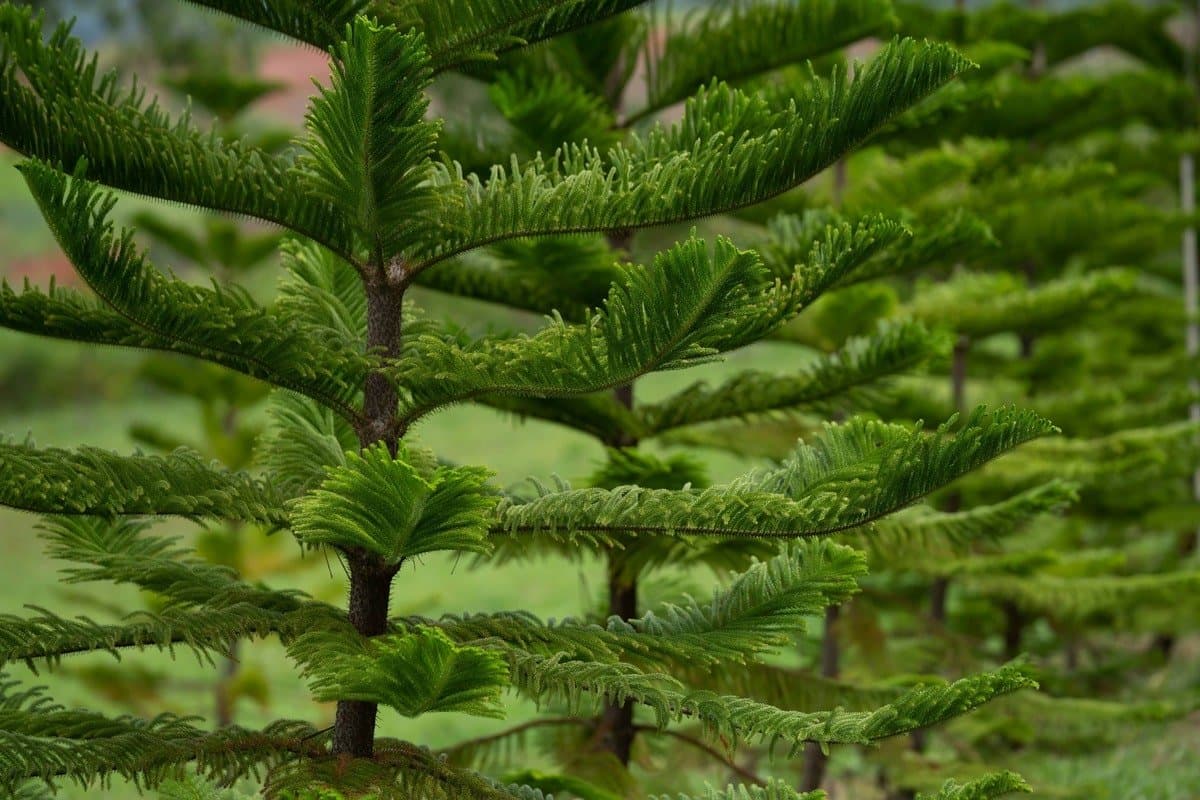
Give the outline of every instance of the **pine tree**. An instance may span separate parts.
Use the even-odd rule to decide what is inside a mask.
[[[977,717],[958,731],[993,764],[1008,760],[1011,741],[1036,745],[1050,756],[1110,742],[1121,726],[1178,717],[1195,703],[1186,694],[1148,699],[1135,690],[1154,663],[1130,657],[1110,639],[1112,630],[1186,629],[1194,615],[1178,614],[1179,597],[1195,580],[1195,572],[1176,554],[1174,526],[1188,525],[1196,510],[1185,483],[1197,460],[1193,427],[1176,424],[1194,396],[1186,384],[1194,369],[1182,348],[1180,303],[1171,287],[1179,216],[1162,205],[1162,178],[1173,179],[1175,154],[1192,144],[1197,104],[1189,89],[1172,74],[1181,52],[1163,28],[1166,14],[1123,3],[1054,14],[1002,5],[971,13],[901,8],[901,30],[955,40],[987,68],[918,124],[896,129],[884,149],[907,158],[851,162],[842,198],[856,214],[902,205],[919,219],[968,210],[987,226],[1001,246],[922,265],[926,282],[866,285],[835,293],[810,315],[783,329],[790,341],[823,348],[836,346],[846,331],[828,323],[843,318],[906,318],[951,331],[956,341],[947,377],[915,379],[898,396],[868,404],[887,418],[936,419],[971,402],[1019,399],[1062,423],[1072,439],[1033,446],[967,478],[934,500],[941,508],[902,515],[863,542],[873,570],[893,573],[892,582],[872,585],[862,604],[874,615],[913,600],[913,574],[932,587],[923,603],[929,622],[917,626],[926,642],[930,623],[950,648],[924,662],[947,669],[947,652],[966,653],[952,668],[974,670],[985,660],[1034,648],[1053,697],[1009,703],[998,721]],[[685,440],[777,457],[788,437],[810,433],[813,421],[802,418],[696,431]],[[1099,45],[1116,46],[1145,62],[1139,69],[1099,76],[1054,70],[1061,62]],[[891,781],[918,787],[928,778],[919,758],[896,754]],[[800,226],[772,223],[769,250],[787,252],[804,245]],[[1057,524],[1036,515],[1068,502],[1078,492],[1069,520]],[[1087,673],[1079,665],[1080,642],[1087,636],[1096,647]],[[1029,628],[1048,624],[1054,635],[1030,641]],[[1052,733],[1013,719],[1055,720]],[[1116,675],[1125,676],[1119,694],[1104,685]],[[1002,36],[1029,49],[1023,51],[989,38]],[[966,136],[999,137],[989,141],[957,141]],[[938,775],[956,766],[933,761]],[[890,629],[913,629],[900,618]],[[794,200],[793,209],[818,204]]]
[[[901,233],[897,224],[878,219],[830,228],[804,262],[776,265],[726,239],[683,238],[643,265],[624,265],[594,311],[566,305],[536,335],[469,337],[406,304],[407,290],[420,283],[496,299],[525,291],[519,274],[492,270],[466,254],[491,246],[583,233],[615,234],[744,208],[782,194],[827,168],[971,65],[949,46],[897,39],[849,80],[845,68],[748,92],[679,68],[672,90],[687,98],[682,118],[594,148],[563,132],[561,147],[476,173],[444,156],[441,125],[427,115],[429,84],[450,70],[487,70],[494,58],[629,11],[637,2],[309,2],[224,0],[203,5],[331,52],[331,80],[314,98],[296,151],[277,154],[175,117],[99,68],[64,26],[43,37],[41,20],[19,5],[0,4],[0,140],[26,157],[20,168],[32,195],[90,292],[2,286],[0,325],[41,336],[159,351],[202,360],[275,387],[274,428],[259,472],[228,469],[184,448],[163,456],[52,448],[14,440],[0,445],[0,503],[47,516],[41,531],[51,556],[71,563],[66,580],[133,585],[166,598],[164,608],[107,624],[43,611],[0,619],[3,660],[51,668],[70,653],[187,649],[204,659],[228,655],[236,642],[271,636],[281,639],[315,698],[338,703],[332,729],[282,719],[260,730],[217,728],[169,715],[146,720],[64,708],[13,678],[3,682],[0,781],[13,794],[70,780],[89,787],[117,776],[155,787],[191,768],[222,781],[264,775],[269,793],[336,791],[403,797],[540,797],[536,787],[503,784],[412,743],[375,736],[380,705],[408,718],[443,711],[497,717],[505,688],[580,714],[632,702],[650,709],[655,728],[691,721],[721,742],[868,743],[935,724],[1034,683],[1018,664],[948,683],[922,684],[873,710],[807,712],[686,686],[689,671],[740,663],[786,641],[802,619],[850,595],[865,567],[862,556],[827,536],[872,523],[1054,427],[1036,414],[1009,409],[973,413],[953,437],[855,419],[798,448],[781,465],[711,487],[542,485],[530,496],[494,487],[486,467],[444,464],[409,436],[415,423],[452,404],[491,398],[580,399],[568,409],[607,424],[609,392],[649,372],[693,367],[769,336]],[[431,552],[475,553],[540,542],[611,548],[635,536],[666,543],[718,539],[797,540],[739,574],[708,603],[686,601],[627,620],[543,622],[522,611],[479,611],[437,619],[388,617],[393,583],[402,565]],[[236,284],[200,287],[160,271],[111,220],[116,190],[269,222],[289,232],[280,252],[287,274],[275,303],[262,305]],[[342,560],[349,577],[348,609],[260,584],[200,558],[154,528],[166,516],[262,525]],[[1022,786],[1003,773],[968,786],[946,785],[940,797],[990,797]],[[786,784],[712,792],[711,797],[798,798]],[[688,396],[699,418],[725,401]],[[551,281],[536,282],[530,301],[554,294]],[[666,408],[656,425],[665,430],[679,411]]]

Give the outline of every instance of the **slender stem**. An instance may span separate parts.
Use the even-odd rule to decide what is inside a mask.
[[[592,725],[593,720],[575,717],[554,717],[556,718],[535,719],[504,730],[497,733],[466,740],[457,743],[441,751],[445,755],[451,756],[455,754],[491,744],[514,736],[518,736],[528,731],[547,727],[580,726]]]
[[[637,725],[635,730],[674,738],[691,746],[705,753],[723,764],[743,780],[758,786],[765,786],[767,782],[750,770],[738,764],[731,758],[699,739],[680,732],[668,729],[660,729],[646,725]]]
[[[398,446],[399,436],[395,430],[398,396],[396,389],[385,376],[373,371],[367,378],[364,386],[363,409],[364,422],[359,432],[360,444],[364,448],[383,440],[394,456]],[[386,357],[394,357],[398,354],[402,323],[403,289],[381,283],[367,286],[367,319],[368,329],[367,346],[370,351],[381,353]]]
[[[233,688],[239,669],[238,658],[239,642],[232,642],[230,655],[222,659],[218,679],[214,688],[215,702],[215,721],[218,727],[224,728],[234,724],[234,705]]]
[[[352,550],[345,553],[350,578],[349,621],[362,636],[379,636],[387,631],[391,583],[399,567],[387,564],[379,556],[360,550]],[[403,289],[381,280],[367,284],[367,348],[391,357],[398,354],[402,321]],[[364,421],[359,431],[360,445],[364,448],[383,441],[393,456],[397,453],[400,438],[395,426],[398,397],[396,389],[384,376],[373,372],[366,379],[363,398]],[[375,728],[378,708],[376,704],[362,701],[340,701],[337,706],[332,747],[334,753],[366,758],[374,754]]]
[[[606,703],[600,722],[602,734],[600,740],[624,766],[628,766],[631,760],[633,744],[636,737],[637,729],[634,723],[634,701],[628,700],[623,703]],[[617,550],[609,553],[608,581],[609,585],[609,613],[624,620],[635,619],[638,615],[638,589],[636,576],[628,574],[622,555]]]

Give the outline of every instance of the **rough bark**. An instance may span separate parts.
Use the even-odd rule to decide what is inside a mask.
[[[352,551],[345,554],[350,579],[349,620],[358,632],[365,636],[377,636],[386,632],[391,584],[398,567],[387,564],[376,555],[362,551]],[[360,444],[364,448],[383,441],[394,456],[397,452],[400,434],[395,428],[398,396],[396,390],[381,374],[373,373],[367,377],[364,388],[363,411],[364,420],[359,431]],[[394,356],[398,352],[402,319],[403,289],[381,282],[367,285],[368,349]],[[373,757],[377,704],[360,701],[340,701],[337,706],[332,747],[335,754],[364,758]]]

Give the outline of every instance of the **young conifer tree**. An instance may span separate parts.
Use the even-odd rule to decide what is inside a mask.
[[[625,12],[637,2],[443,0],[411,3],[213,0],[207,6],[330,51],[332,79],[314,97],[296,153],[278,154],[198,128],[102,73],[64,26],[44,38],[41,21],[22,5],[0,4],[0,140],[27,157],[20,168],[45,218],[91,292],[3,286],[0,325],[32,334],[195,357],[278,387],[276,423],[262,474],[227,469],[185,449],[163,456],[38,447],[29,441],[0,444],[0,503],[47,516],[42,531],[52,556],[72,563],[69,580],[131,584],[166,598],[162,611],[104,623],[40,612],[0,620],[1,660],[52,667],[70,653],[183,648],[209,658],[244,640],[278,635],[317,699],[338,703],[332,727],[282,720],[260,730],[209,727],[170,715],[144,720],[62,708],[14,678],[3,683],[0,785],[16,794],[33,781],[90,785],[115,775],[151,787],[190,768],[227,782],[264,773],[269,793],[332,787],[344,793],[402,797],[539,797],[536,788],[503,785],[412,743],[375,735],[381,705],[407,718],[445,711],[496,717],[505,688],[580,711],[632,702],[651,708],[656,727],[689,721],[721,740],[866,743],[934,724],[1033,683],[1019,666],[917,688],[872,711],[811,713],[687,687],[671,674],[738,663],[784,640],[801,619],[853,592],[863,559],[823,536],[877,520],[1053,427],[1037,415],[1008,409],[974,415],[953,438],[862,421],[835,428],[773,468],[713,488],[547,488],[534,497],[505,496],[482,466],[447,466],[409,441],[413,424],[451,404],[495,396],[548,398],[596,395],[658,370],[687,368],[770,335],[858,263],[860,239],[834,235],[809,261],[780,271],[728,241],[687,237],[642,266],[624,267],[600,307],[573,323],[554,317],[536,336],[471,338],[420,316],[405,300],[414,282],[474,278],[462,254],[497,242],[663,225],[748,206],[787,191],[824,169],[970,65],[948,46],[896,40],[849,81],[844,71],[754,95],[715,82],[690,96],[680,122],[631,135],[602,151],[569,140],[556,151],[490,169],[484,180],[441,156],[439,123],[427,117],[427,88],[436,76]],[[436,620],[388,617],[400,567],[430,552],[484,553],[511,539],[610,544],[633,537],[802,540],[745,572],[707,603],[684,602],[628,621],[544,623],[521,611],[468,613]],[[271,222],[290,232],[281,254],[288,273],[277,301],[262,306],[234,283],[197,287],[158,270],[111,221],[113,189]],[[265,525],[339,557],[349,576],[347,609],[265,586],[203,561],[153,528],[164,516]],[[942,796],[994,796],[1015,783],[1003,775]],[[785,783],[711,796],[797,797]]]
[[[786,85],[811,81],[811,74],[783,74],[789,67],[835,53],[845,44],[890,30],[894,23],[888,3],[811,0],[799,3],[757,2],[695,11],[686,15],[624,16],[534,49],[510,54],[483,74],[500,123],[488,126],[489,137],[472,137],[456,155],[464,162],[482,162],[476,152],[512,148],[530,155],[555,149],[564,136],[604,143],[620,141],[715,77],[748,86],[769,79],[776,94]],[[592,485],[609,488],[632,483],[649,488],[703,487],[708,479],[701,464],[689,459],[662,460],[637,447],[679,430],[719,419],[809,406],[831,411],[840,398],[924,361],[936,343],[919,325],[901,325],[860,338],[784,382],[750,370],[714,387],[700,382],[674,395],[650,402],[630,383],[608,396],[542,399],[485,397],[483,401],[523,416],[553,421],[594,437],[608,449],[607,461],[591,479]],[[640,248],[633,231],[618,231],[604,237],[563,239],[487,250],[473,254],[475,270],[491,269],[496,278],[480,293],[478,284],[439,284],[439,288],[521,308],[572,315],[598,303],[616,273],[612,266]],[[643,581],[659,566],[706,565],[719,572],[746,568],[754,557],[769,557],[775,549],[760,542],[626,540],[602,547],[608,566],[605,616],[634,620],[649,608]],[[853,224],[837,221],[818,230],[807,251],[772,266],[781,276],[806,263],[810,268],[834,256],[844,259],[841,282],[857,278],[863,271],[928,252],[928,230],[912,231],[881,213]],[[591,741],[627,768],[639,729],[631,702],[608,706],[594,726],[580,719],[562,719],[578,728],[576,739],[557,734],[558,750],[565,750],[575,769],[602,769],[578,755]],[[483,743],[468,742],[453,751],[459,758],[482,757]],[[542,552],[514,541],[507,554],[523,558]],[[572,542],[557,547],[560,556],[577,558],[587,553]],[[503,735],[490,735],[484,741],[493,748],[509,744]],[[514,737],[528,730],[518,725]]]
[[[934,588],[922,605],[961,658],[953,669],[978,669],[978,658],[1008,657],[1031,646],[1056,677],[1047,677],[1055,697],[1013,701],[998,720],[982,720],[967,744],[996,764],[1012,757],[993,743],[998,733],[1051,755],[1105,744],[1124,726],[1174,717],[1192,707],[1186,695],[1147,701],[1131,688],[1143,684],[1150,665],[1123,652],[1111,630],[1142,631],[1170,616],[1174,632],[1194,617],[1164,613],[1163,603],[1195,586],[1196,574],[1176,556],[1171,521],[1195,519],[1185,480],[1196,464],[1192,429],[1176,424],[1189,399],[1177,299],[1163,287],[1177,268],[1172,252],[1179,219],[1159,206],[1153,177],[1165,152],[1168,172],[1196,112],[1194,97],[1168,71],[1179,49],[1163,31],[1164,14],[1121,3],[1054,16],[1001,5],[966,17],[960,10],[940,15],[941,35],[969,41],[972,55],[998,30],[1022,30],[1012,38],[1029,46],[1030,60],[988,76],[987,102],[969,114],[942,116],[936,129],[912,127],[890,149],[969,135],[1007,136],[1012,140],[919,152],[904,163],[870,162],[859,173],[851,163],[848,202],[859,213],[900,204],[922,217],[967,208],[986,221],[1002,247],[964,259],[956,274],[927,270],[939,283],[918,285],[909,302],[897,303],[900,284],[831,298],[808,319],[873,304],[881,315],[914,318],[952,331],[958,342],[949,376],[919,381],[913,393],[874,407],[884,415],[929,419],[966,403],[1021,398],[1068,426],[1077,440],[1033,447],[968,478],[941,498],[943,512],[909,512],[862,542],[876,565],[899,575],[873,610],[911,603],[912,574],[923,576]],[[1100,76],[1042,72],[1098,44],[1117,46],[1149,62],[1140,69]],[[804,421],[710,432],[691,439],[777,452],[779,438],[804,430]],[[924,765],[943,775],[955,762],[919,764],[908,754],[891,781],[911,786],[925,783]],[[1081,496],[1068,523],[1051,524],[1030,514],[1064,504],[1073,490],[1053,479],[1070,478]],[[801,319],[784,331],[794,341],[819,345],[829,332]],[[1114,670],[1127,670],[1119,702],[1098,702]],[[1080,674],[1078,655],[1081,636],[1092,636],[1092,656],[1091,679]],[[1045,735],[1046,727],[1003,719],[1053,719],[1062,739]],[[788,230],[775,227],[772,246],[786,249]],[[908,31],[923,30],[910,21],[924,18],[909,8],[902,14]],[[1054,637],[1029,637],[1034,624],[1051,627]],[[1122,169],[1090,160],[1098,156],[1120,161]],[[947,593],[960,596],[948,618]]]

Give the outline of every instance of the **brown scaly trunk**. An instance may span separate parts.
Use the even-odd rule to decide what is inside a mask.
[[[629,766],[633,745],[637,733],[634,721],[634,704],[629,701],[621,704],[606,703],[600,719],[601,745],[615,756],[622,765]],[[623,560],[615,550],[609,554],[607,578],[609,599],[608,614],[627,621],[639,616],[637,575],[626,574]],[[632,231],[612,231],[606,235],[609,246],[623,258],[628,256],[632,240]],[[614,389],[614,397],[623,406],[630,409],[634,407],[634,388],[632,384],[627,384]],[[637,445],[637,439],[623,433],[603,442],[607,447],[633,447]]]
[[[234,721],[234,701],[232,690],[239,669],[237,660],[239,645],[235,641],[231,646],[229,655],[221,663],[219,676],[214,690],[215,698],[215,711],[214,720],[218,727],[224,728],[232,725]]]
[[[350,578],[349,621],[363,636],[379,636],[387,631],[391,582],[399,568],[364,550],[345,553]],[[395,428],[398,397],[395,388],[379,373],[371,373],[365,382],[363,411],[364,421],[359,431],[360,444],[364,448],[382,441],[394,456],[398,450],[399,433]],[[403,288],[385,285],[381,280],[367,286],[368,348],[392,356],[397,355],[402,319]],[[332,746],[333,754],[365,758],[373,757],[377,704],[360,701],[340,701],[337,707]]]
[[[634,701],[627,701],[622,704],[609,703],[605,706],[600,723],[603,732],[602,743],[624,766],[629,766],[636,732],[634,721]],[[635,578],[623,575],[625,570],[619,555],[612,553],[609,557],[609,613],[626,620],[638,617],[637,583]]]
[[[837,636],[840,611],[839,606],[827,606],[825,613],[825,625],[822,642],[821,675],[826,678],[837,678],[839,673],[840,648]],[[811,792],[819,789],[824,781],[828,763],[828,758],[817,743],[811,742],[806,745],[801,790],[805,792]]]

